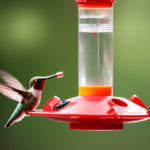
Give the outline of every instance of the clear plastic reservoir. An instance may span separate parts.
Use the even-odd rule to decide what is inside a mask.
[[[79,40],[79,95],[82,96],[108,96],[112,95],[113,77],[113,8],[85,8],[79,7],[79,25],[78,29],[79,33],[78,32]]]

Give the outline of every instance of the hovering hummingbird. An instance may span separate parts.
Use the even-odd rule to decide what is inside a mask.
[[[11,99],[18,101],[19,103],[8,121],[5,126],[5,127],[9,127],[10,126],[15,122],[21,121],[25,116],[28,116],[28,112],[30,111],[34,111],[38,106],[40,102],[41,98],[42,91],[44,87],[46,80],[52,78],[52,77],[56,77],[58,78],[63,77],[63,72],[59,72],[53,75],[43,77],[37,76],[39,77],[33,77],[30,81],[29,86],[29,90],[26,90],[18,80],[8,73],[0,70],[0,76],[6,83],[7,84],[0,83],[0,92]]]

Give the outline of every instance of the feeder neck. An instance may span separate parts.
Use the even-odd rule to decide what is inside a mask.
[[[116,1],[114,0],[76,0],[77,4],[78,2],[78,7],[91,8],[111,8],[113,3]]]

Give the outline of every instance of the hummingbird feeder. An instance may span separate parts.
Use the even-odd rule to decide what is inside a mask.
[[[69,123],[69,129],[88,130],[122,130],[124,123],[129,123],[142,121],[150,119],[150,108],[147,108],[141,100],[135,95],[128,99],[120,97],[116,97],[112,96],[113,86],[113,4],[115,0],[75,0],[78,4],[78,16],[79,20],[78,31],[78,50],[79,56],[78,60],[79,68],[78,67],[79,81],[78,86],[79,96],[75,97],[62,101],[57,97],[55,96],[48,101],[45,105],[42,110],[36,110],[33,112],[29,112],[30,115],[37,115],[46,117],[52,120],[58,121],[65,122]]]

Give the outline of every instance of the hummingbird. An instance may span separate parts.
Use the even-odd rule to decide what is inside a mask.
[[[18,102],[19,102],[16,108],[8,121],[4,127],[6,127],[6,128],[10,126],[14,123],[22,120],[25,116],[29,116],[28,113],[28,112],[33,111],[37,108],[41,100],[41,96],[46,80],[51,78],[56,77],[58,78],[63,77],[63,72],[59,72],[53,75],[41,77],[42,76],[32,77],[29,83],[29,88],[27,91],[20,82],[14,77],[10,74],[4,71],[0,70],[0,77],[4,80],[6,84],[0,83],[0,93],[1,93],[9,98]]]

